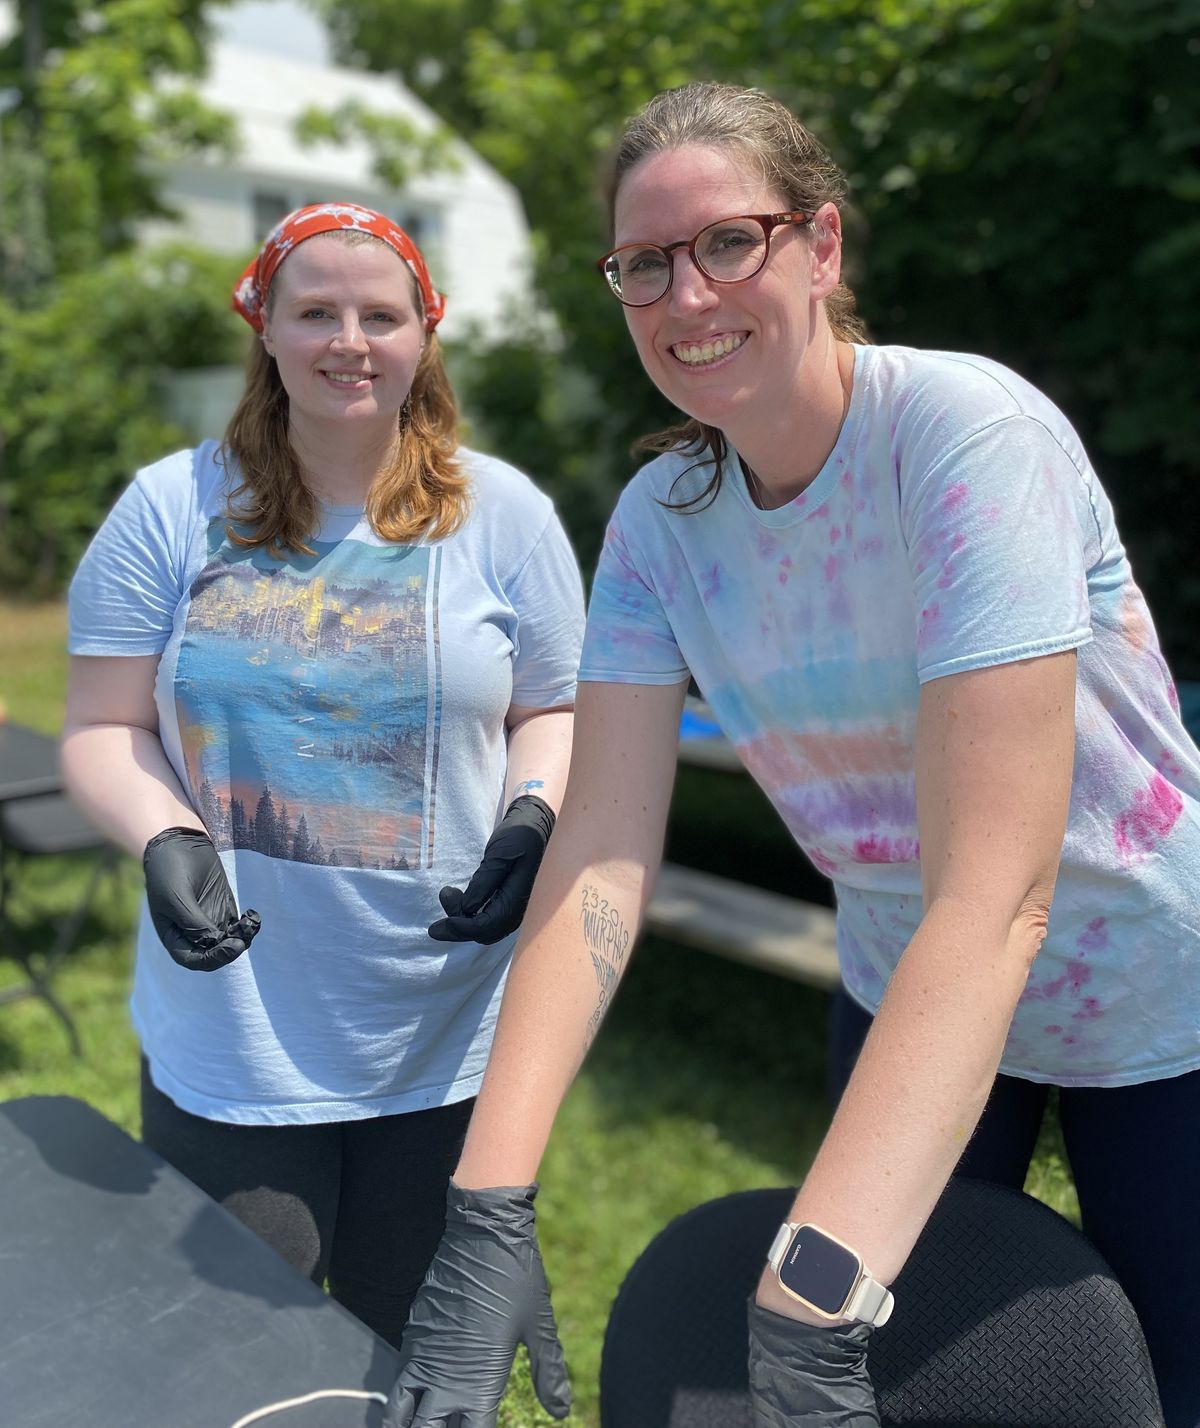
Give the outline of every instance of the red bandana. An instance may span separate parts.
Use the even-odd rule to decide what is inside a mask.
[[[262,333],[264,326],[263,312],[270,283],[283,260],[299,243],[324,232],[356,230],[369,233],[384,241],[400,256],[419,283],[423,301],[425,330],[431,333],[445,313],[445,298],[434,289],[423,257],[409,236],[394,222],[378,212],[354,204],[333,202],[310,205],[296,210],[283,219],[266,238],[259,253],[246,268],[233,293],[232,305],[256,331]]]

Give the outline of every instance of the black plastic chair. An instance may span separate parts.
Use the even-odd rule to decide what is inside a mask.
[[[76,1024],[53,988],[53,976],[76,941],[104,875],[116,873],[119,853],[90,826],[62,794],[52,793],[14,799],[0,804],[0,952],[14,960],[24,972],[26,981],[0,990],[0,1005],[37,995],[63,1023],[75,1056],[82,1055]],[[25,929],[17,929],[12,918],[12,905],[22,867],[30,860],[43,855],[94,854],[94,861],[84,892],[72,909],[57,925],[50,947],[43,953],[33,953],[25,943]]]
[[[1094,1246],[1062,1217],[1029,1195],[958,1177],[950,1183],[894,1287],[897,1309],[890,1322],[872,1334],[869,1362],[884,1428],[1163,1428],[1162,1413],[1142,1330],[1128,1299]],[[753,1428],[747,1381],[746,1307],[772,1237],[792,1205],[793,1189],[747,1191],[703,1204],[673,1221],[644,1250],[623,1282],[611,1312],[603,1349],[600,1390],[601,1428]]]

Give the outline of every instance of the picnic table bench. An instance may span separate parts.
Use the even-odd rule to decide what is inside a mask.
[[[645,929],[666,938],[829,991],[839,983],[834,913],[829,908],[694,868],[664,862],[645,917]],[[679,747],[680,761],[697,767],[741,774],[745,771],[734,749],[712,720],[702,700],[687,698]]]

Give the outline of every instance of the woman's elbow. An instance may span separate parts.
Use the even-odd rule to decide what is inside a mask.
[[[1054,874],[1034,884],[1023,898],[1013,922],[1010,937],[1010,946],[1014,954],[1024,962],[1027,970],[1031,968],[1046,938],[1054,886]]]

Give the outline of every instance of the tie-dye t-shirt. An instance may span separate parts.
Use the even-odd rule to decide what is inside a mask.
[[[659,502],[693,496],[707,484],[712,468],[671,452],[643,468],[623,493],[607,534],[590,604],[580,680],[664,684],[694,675],[716,718],[811,859],[835,884],[840,965],[849,994],[873,1012],[922,914],[913,753],[920,683],[939,676],[1070,649],[1078,650],[1077,746],[1070,814],[1048,933],[1013,1020],[1001,1070],[1040,1082],[1113,1085],[1178,1075],[1200,1063],[1200,756],[1179,721],[1176,694],[1118,535],[1111,509],[1074,430],[1049,400],[1013,373],[986,359],[892,347],[857,347],[853,395],[837,444],[812,484],[790,504],[768,512],[754,507],[735,457],[713,505],[692,515],[668,511]]]
[[[86,554],[71,588],[71,651],[83,655],[159,655],[156,695],[163,749],[218,848],[239,906],[259,911],[263,928],[247,953],[223,970],[202,976],[176,965],[160,944],[143,907],[132,1012],[156,1085],[188,1112],[231,1123],[300,1123],[360,1118],[437,1106],[473,1095],[482,1077],[514,938],[488,946],[433,942],[425,929],[441,912],[438,889],[467,882],[500,815],[506,769],[505,715],[512,704],[543,709],[572,702],[583,622],[582,588],[573,555],[550,501],[520,473],[488,457],[461,452],[474,494],[471,516],[445,541],[399,546],[376,538],[360,508],[327,507],[310,555],[272,556],[231,542],[223,515],[227,482],[214,442],[149,466],[125,491]]]

